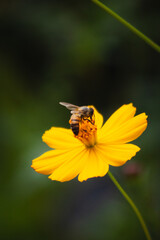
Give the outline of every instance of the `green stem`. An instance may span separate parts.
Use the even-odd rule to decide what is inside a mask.
[[[147,239],[147,240],[151,240],[151,237],[148,230],[146,225],[144,221],[140,212],[134,203],[128,195],[123,189],[111,173],[112,172],[108,171],[108,174],[110,178],[116,186],[120,192],[121,192],[124,197],[128,202],[137,216],[139,220],[144,231],[145,235]]]
[[[160,52],[160,46],[154,42],[149,38],[133,26],[128,22],[121,17],[105,5],[99,1],[97,0],[90,0],[93,2],[101,8],[112,16],[124,25],[138,36],[142,39],[153,48],[157,51]]]

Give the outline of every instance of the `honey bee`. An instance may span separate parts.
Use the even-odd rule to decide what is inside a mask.
[[[85,106],[81,106],[81,107],[68,103],[64,102],[59,102],[60,104],[64,106],[68,109],[71,110],[71,115],[72,113],[70,120],[70,126],[74,134],[77,136],[79,132],[79,125],[82,120],[83,118],[83,120],[87,120],[91,122],[93,124],[92,118],[94,113],[94,109],[90,107]]]

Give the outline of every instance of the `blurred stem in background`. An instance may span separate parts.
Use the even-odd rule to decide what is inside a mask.
[[[124,197],[128,202],[137,216],[140,222],[144,232],[147,239],[147,240],[151,240],[151,237],[148,230],[146,225],[141,214],[136,206],[132,200],[123,189],[111,173],[112,172],[108,171],[108,175],[113,182],[116,186],[120,192],[121,192]]]
[[[117,14],[105,5],[99,1],[97,0],[90,0],[93,2],[101,8],[112,16],[124,25],[138,36],[153,48],[157,51],[160,52],[160,46],[154,42],[140,31],[133,26]]]

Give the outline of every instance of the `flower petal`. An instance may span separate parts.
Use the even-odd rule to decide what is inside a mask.
[[[31,166],[36,172],[48,175],[53,173],[54,170],[59,167],[64,163],[68,161],[68,159],[71,159],[75,157],[84,149],[83,144],[82,147],[76,148],[71,149],[73,150],[52,150],[47,152],[43,154],[39,157],[33,160]]]
[[[111,116],[106,122],[103,127],[102,126],[101,132],[100,134],[102,135],[111,130],[115,129],[124,123],[128,120],[132,118],[135,114],[136,110],[136,108],[132,106],[134,105],[132,103],[125,105],[121,106],[118,110],[114,112]]]
[[[102,126],[103,122],[103,116],[99,113],[95,107],[91,105],[92,106],[87,106],[93,108],[94,109],[95,119],[95,124],[99,130]]]
[[[81,171],[84,166],[87,156],[87,149],[84,147],[78,150],[74,150],[74,155],[72,151],[72,153],[70,153],[70,157],[67,158],[65,162],[54,171],[49,177],[52,180],[60,181],[61,182],[68,181],[76,177]]]
[[[140,149],[139,147],[133,144],[129,144],[113,145],[101,144],[97,144],[95,147],[97,152],[97,156],[99,154],[103,160],[104,161],[110,165],[115,166],[119,166],[123,165],[126,161],[131,159],[132,157],[136,155],[136,154]]]
[[[102,135],[100,132],[99,137],[99,142],[103,143],[114,144],[120,144],[129,142],[134,140],[140,136],[143,133],[147,126],[147,115],[144,113],[138,115],[137,116],[130,119],[126,122],[116,128],[114,128]]]
[[[76,147],[78,147],[82,145],[82,144],[79,140],[75,138],[71,130],[69,129],[54,127],[53,127],[49,130],[48,130],[43,134],[42,139],[49,147],[59,149],[73,148],[73,146]]]
[[[101,177],[105,175],[108,171],[109,169],[109,165],[105,162],[107,161],[103,161],[94,149],[95,148],[89,148],[87,154],[89,155],[86,158],[85,165],[83,169],[79,175],[78,178],[79,181],[81,182],[88,179],[89,178],[97,177],[101,176]]]

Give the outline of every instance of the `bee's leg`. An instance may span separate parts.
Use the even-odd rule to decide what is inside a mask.
[[[88,118],[83,118],[83,120],[87,120],[93,125],[94,125],[91,120],[93,119],[89,120]]]

